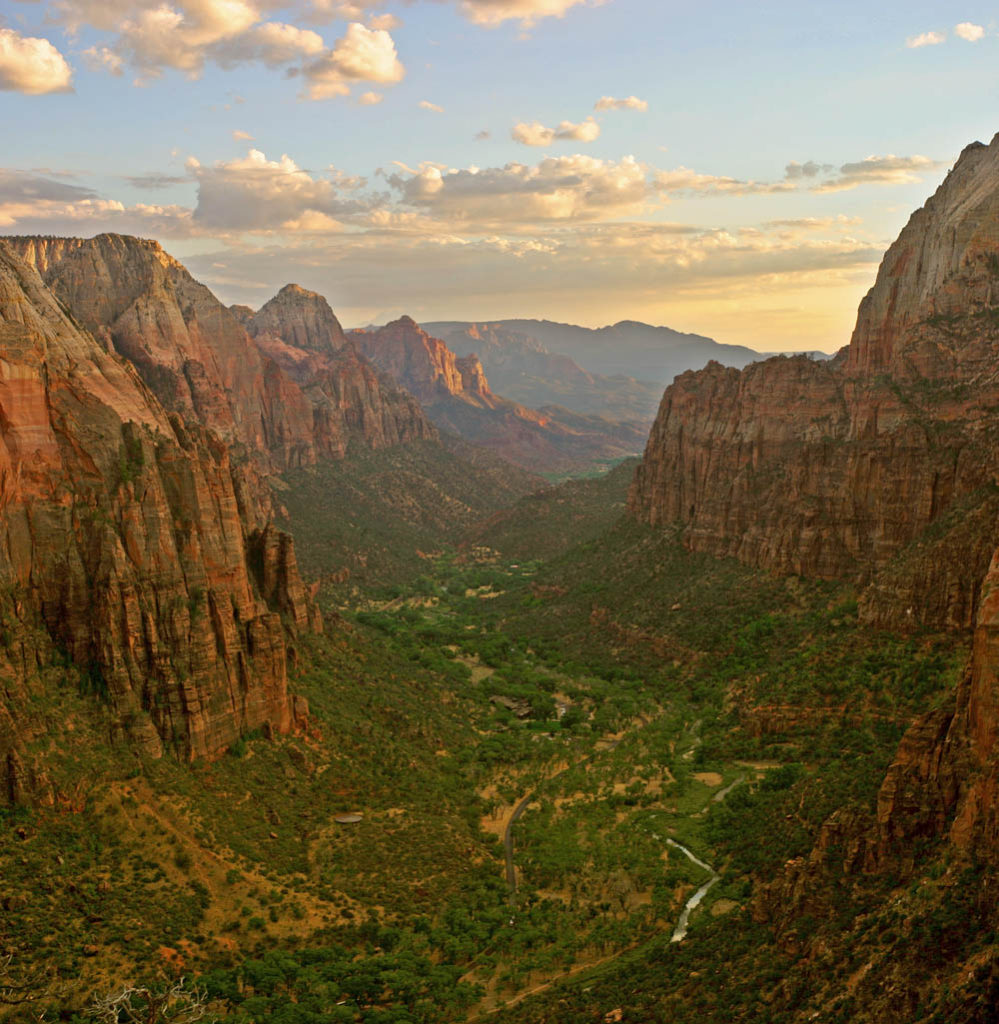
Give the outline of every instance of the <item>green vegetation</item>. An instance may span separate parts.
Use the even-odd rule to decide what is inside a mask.
[[[983,929],[962,929],[961,922],[987,915],[988,892],[976,893],[974,865],[949,863],[931,842],[919,853],[933,871],[845,875],[842,866],[872,820],[877,791],[905,729],[919,713],[949,700],[967,655],[959,638],[919,633],[903,637],[863,626],[851,587],[768,576],[736,563],[687,553],[675,538],[621,518],[629,468],[524,498],[512,509],[456,537],[503,496],[444,475],[409,507],[398,499],[408,485],[397,453],[354,456],[342,474],[293,474],[283,499],[306,574],[323,576],[328,632],[295,638],[299,666],[291,687],[310,704],[308,733],[287,737],[244,736],[216,763],[178,764],[84,742],[111,729],[108,708],[88,695],[98,684],[65,666],[53,666],[35,693],[41,714],[71,723],[81,740],[47,757],[60,784],[86,763],[88,784],[73,804],[15,809],[0,819],[0,870],[6,885],[0,939],[22,966],[46,974],[31,1008],[65,1018],[125,981],[157,988],[158,976],[190,978],[221,1019],[243,1022],[441,1022],[465,1020],[591,1022],[621,1008],[623,1021],[792,1021],[801,1006],[834,1006],[830,1019],[848,1021],[853,999],[846,981],[862,965],[836,936],[849,931],[858,950],[913,950],[930,964],[988,949]],[[710,877],[680,846],[719,873],[680,944],[669,941],[685,902]],[[825,851],[802,898],[778,886],[819,847]],[[516,892],[507,887],[503,830],[520,804],[526,808],[512,829]],[[932,1009],[943,1014],[959,997],[944,991]],[[430,510],[446,481],[450,497],[439,513]],[[772,908],[798,898],[786,920]],[[194,589],[189,611],[199,614],[204,596]],[[827,833],[830,818],[853,825]],[[527,989],[536,996],[502,1010]]]

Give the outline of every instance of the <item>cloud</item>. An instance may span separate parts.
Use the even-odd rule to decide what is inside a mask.
[[[644,112],[648,111],[648,102],[633,95],[625,98],[616,98],[608,96],[603,96],[598,100],[594,106],[594,111],[622,110],[629,109]]]
[[[160,190],[191,181],[188,177],[181,177],[155,173],[127,177],[123,178],[131,187],[146,190]]]
[[[970,22],[963,22],[956,25],[954,29],[955,35],[964,40],[970,42],[976,42],[980,40],[984,37],[985,31],[984,27]]]
[[[474,136],[474,141],[483,141],[487,140],[491,138],[491,133],[488,129],[484,129],[477,132]]]
[[[420,208],[451,224],[469,226],[600,219],[640,211],[649,197],[646,166],[629,156],[616,162],[578,155],[546,159],[532,166],[514,162],[499,168],[448,169],[436,164],[426,164],[389,177],[389,183],[398,190],[404,204]]]
[[[835,170],[834,164],[820,164],[811,160],[802,164],[796,161],[792,161],[785,166],[785,180],[800,180],[804,178],[813,178],[821,174],[828,174]]]
[[[257,232],[319,230],[323,225],[340,231],[340,217],[365,210],[368,204],[361,200],[343,198],[337,182],[328,177],[316,177],[299,167],[287,154],[272,162],[260,150],[250,149],[245,158],[204,166],[194,159],[188,160],[188,171],[198,184],[198,201],[192,216],[195,226],[205,232]],[[346,191],[352,191],[352,179],[347,179]],[[334,180],[338,172],[332,171]]]
[[[563,17],[570,9],[586,2],[586,0],[460,0],[459,9],[474,23],[489,26],[496,26],[507,20],[518,20],[526,27],[530,27],[543,17]],[[598,4],[602,0],[594,0]]]
[[[0,28],[0,90],[13,91],[29,95],[72,92],[72,71],[64,57],[47,39],[23,36],[11,29]]]
[[[700,196],[723,194],[737,196],[786,192],[794,189],[794,185],[786,181],[776,182],[766,182],[746,181],[730,177],[698,173],[688,168],[682,166],[673,170],[657,172],[653,180],[654,187],[664,197],[679,194],[686,194]]]
[[[421,100],[418,105],[420,108],[437,113],[443,113],[445,108],[426,100]]]
[[[368,27],[372,29],[390,31],[401,26],[402,24],[401,20],[393,14],[388,13],[380,15],[373,15],[368,18]]]
[[[358,97],[358,104],[367,106],[376,105],[382,102],[384,98],[383,95],[373,91],[369,91],[362,94]]]
[[[232,133],[232,138],[236,141],[253,141],[253,136],[246,132],[241,130],[234,130]]]
[[[906,42],[907,48],[918,48],[942,44],[946,41],[946,34],[938,31],[930,31],[915,36],[909,37]]]
[[[118,17],[110,19],[101,5],[90,0],[64,0],[58,9],[63,23],[71,32],[86,24],[117,33],[106,45],[90,46],[83,54],[89,66],[120,76],[127,66],[136,72],[136,84],[145,84],[171,69],[197,79],[210,62],[228,70],[247,64],[260,64],[271,69],[284,69],[286,77],[305,80],[304,98],[317,99],[350,94],[352,83],[366,81],[389,84],[399,81],[405,73],[387,28],[395,22],[389,15],[372,17],[370,27],[355,21],[348,25],[345,34],[329,48],[319,32],[290,23],[262,20],[262,8],[281,5],[275,0],[107,0]],[[357,15],[363,15],[366,4],[355,5]]]
[[[581,122],[575,123],[565,120],[559,123],[556,129],[549,128],[537,121],[529,123],[523,122],[516,124],[511,132],[512,139],[522,144],[530,146],[546,146],[557,140],[562,141],[591,142],[600,136],[600,126],[591,115]]]
[[[922,181],[921,175],[943,166],[943,162],[920,155],[901,157],[890,154],[883,156],[870,156],[861,161],[843,164],[839,169],[838,177],[832,178],[812,187],[812,191],[820,193],[849,190],[865,184],[889,185],[910,184]]]
[[[315,100],[348,94],[352,83],[360,80],[390,85],[401,80],[405,74],[405,69],[399,60],[394,42],[388,32],[380,29],[372,30],[357,22],[349,25],[346,33],[325,56],[305,66],[302,72],[306,80],[308,97]]]

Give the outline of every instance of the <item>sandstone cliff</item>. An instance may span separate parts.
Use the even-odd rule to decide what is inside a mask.
[[[9,695],[25,685],[25,677],[58,657],[68,657],[89,687],[109,703],[113,731],[157,754],[167,744],[189,757],[216,756],[246,730],[263,727],[286,733],[304,713],[287,691],[286,628],[318,628],[298,577],[290,539],[278,536],[245,492],[246,478],[235,472],[227,446],[213,432],[164,409],[128,362],[79,328],[34,269],[0,241],[0,573],[4,592],[3,684]],[[8,729],[0,729],[0,797],[22,799],[33,775],[22,759],[10,719],[20,704],[4,701]],[[34,255],[44,269],[54,257],[53,246],[41,246]],[[90,299],[92,306],[113,301],[106,293]]]
[[[25,237],[7,239],[14,249],[38,270],[47,284],[82,326],[133,363],[164,406],[206,426],[229,444],[240,443],[261,457],[264,471],[314,463],[317,454],[311,433],[312,411],[297,387],[263,357],[233,313],[154,241],[107,234],[90,239]]]
[[[36,266],[53,291],[82,325],[134,364],[165,407],[209,429],[228,444],[244,446],[252,457],[244,492],[267,505],[267,490],[258,477],[315,464],[319,459],[341,459],[352,437],[373,448],[436,436],[417,404],[381,379],[351,353],[343,353],[344,333],[325,299],[296,285],[288,285],[256,314],[247,307],[227,308],[154,241],[116,235],[101,235],[92,239],[14,238],[8,240],[26,260]]]
[[[421,329],[410,317],[403,317],[379,329],[349,332],[348,338],[362,354],[417,398],[435,425],[473,443],[492,449],[509,461],[534,471],[563,472],[581,468],[599,460],[616,459],[636,452],[644,436],[639,425],[628,423],[614,423],[596,416],[583,416],[555,406],[532,410],[493,393],[479,359],[473,352],[458,358],[444,342]]]
[[[991,516],[980,515],[982,532],[964,538],[965,563],[950,561],[943,567],[924,531],[960,505],[969,514],[989,499],[997,481],[995,408],[999,389],[994,367],[999,348],[999,312],[991,304],[999,295],[999,141],[969,147],[938,191],[912,219],[885,257],[873,289],[863,301],[850,347],[830,362],[778,357],[738,371],[714,365],[679,377],[666,392],[630,495],[631,514],[653,525],[679,521],[690,549],[734,556],[756,566],[784,572],[869,580],[904,551],[905,566],[892,565],[891,580],[873,587],[865,600],[865,615],[882,624],[972,625],[975,618],[975,596],[999,534]]]

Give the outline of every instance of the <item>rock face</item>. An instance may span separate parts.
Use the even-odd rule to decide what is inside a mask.
[[[352,436],[372,448],[436,436],[419,407],[364,366],[353,353],[343,354],[344,333],[325,299],[296,285],[288,285],[256,314],[247,307],[227,308],[154,241],[104,234],[91,239],[11,238],[9,243],[34,266],[81,324],[134,364],[165,407],[208,428],[228,444],[246,447],[259,474],[266,475],[342,457]],[[263,498],[267,490],[254,481],[244,489]]]
[[[318,450],[327,458],[342,458],[352,437],[373,450],[419,440],[436,440],[437,432],[413,396],[399,388],[388,375],[378,372],[346,339],[338,321],[324,298],[297,285],[287,285],[257,313],[247,318],[245,323],[258,349],[302,389],[313,410],[313,438]]]
[[[989,516],[981,516],[984,535],[965,538],[968,565],[948,564],[945,580],[924,531],[958,507],[970,514],[988,498],[997,481],[996,408],[999,386],[993,371],[999,348],[999,272],[999,142],[969,147],[935,195],[912,218],[883,261],[875,286],[862,303],[850,347],[829,363],[780,357],[737,371],[715,365],[682,376],[666,391],[630,496],[631,513],[648,524],[682,523],[685,542],[692,549],[736,557],[763,568],[828,577],[870,579],[904,550],[908,560],[885,587],[869,592],[864,613],[883,624],[971,625],[975,620],[975,596],[997,536]],[[923,559],[908,549],[922,542]]]
[[[636,451],[641,444],[642,430],[635,424],[622,424],[570,412],[560,408],[529,409],[493,393],[477,356],[473,352],[459,358],[442,340],[432,337],[407,316],[378,329],[350,332],[348,338],[363,355],[418,399],[435,425],[473,443],[489,448],[513,463],[535,471],[561,472],[592,464],[595,460],[620,458]]]
[[[215,432],[164,408],[128,362],[77,326],[31,265],[0,240],[0,575],[3,585],[5,683],[12,685],[61,651],[77,666],[88,687],[108,701],[115,731],[155,753],[168,745],[191,758],[217,756],[245,731],[261,727],[287,733],[304,711],[287,693],[286,659],[287,629],[319,628],[302,590],[290,539],[275,533],[245,490],[248,478],[235,471],[227,445]],[[8,733],[0,729],[1,798],[21,798],[30,775]],[[35,249],[35,263],[50,270],[59,248],[52,244]],[[34,650],[16,646],[26,630],[35,630]],[[105,294],[90,300],[91,308],[113,300]],[[153,331],[150,348],[164,336]]]
[[[324,297],[294,284],[288,284],[245,323],[252,336],[269,335],[280,339],[295,349],[332,356],[346,341],[341,325]]]
[[[121,235],[100,235],[91,239],[23,237],[7,240],[24,259],[36,267],[48,285],[82,326],[130,361],[166,408],[204,425],[229,444],[240,443],[258,455],[265,470],[310,464],[317,456],[311,435],[312,412],[303,395],[259,352],[236,317],[155,242]]]
[[[897,628],[916,625],[974,629],[972,657],[953,706],[925,714],[907,732],[881,787],[874,821],[829,820],[811,857],[790,863],[784,876],[765,890],[757,908],[767,919],[793,921],[817,887],[810,882],[828,868],[828,850],[847,851],[842,871],[913,868],[914,841],[942,836],[980,862],[999,865],[999,414],[999,136],[989,145],[970,145],[934,196],[916,213],[886,255],[873,288],[862,302],[850,346],[826,365],[799,358],[772,359],[738,371],[716,365],[682,376],[667,390],[629,497],[632,515],[649,524],[680,523],[686,545],[776,571],[871,580],[860,605],[863,617],[875,625]]]
[[[497,392],[530,407],[561,405],[578,413],[599,415],[611,420],[651,425],[661,396],[662,386],[628,376],[621,370],[614,376],[589,373],[568,356],[552,352],[528,333],[513,330],[501,323],[471,323],[444,322],[424,325],[425,330],[441,339],[459,356],[478,353],[486,375]],[[678,371],[702,365],[705,360],[678,367]]]

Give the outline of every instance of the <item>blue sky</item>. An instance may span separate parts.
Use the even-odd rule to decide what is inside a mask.
[[[880,254],[968,142],[996,133],[998,26],[986,5],[942,3],[705,3],[563,0],[305,0],[293,6],[254,0],[1,0],[0,7],[0,116],[8,127],[0,181],[0,231],[87,235],[110,229],[157,238],[224,299],[258,306],[290,279],[324,292],[349,325],[409,313],[419,319],[537,316],[595,325],[631,317],[766,349],[836,348],[848,340],[858,300],[871,283]]]

